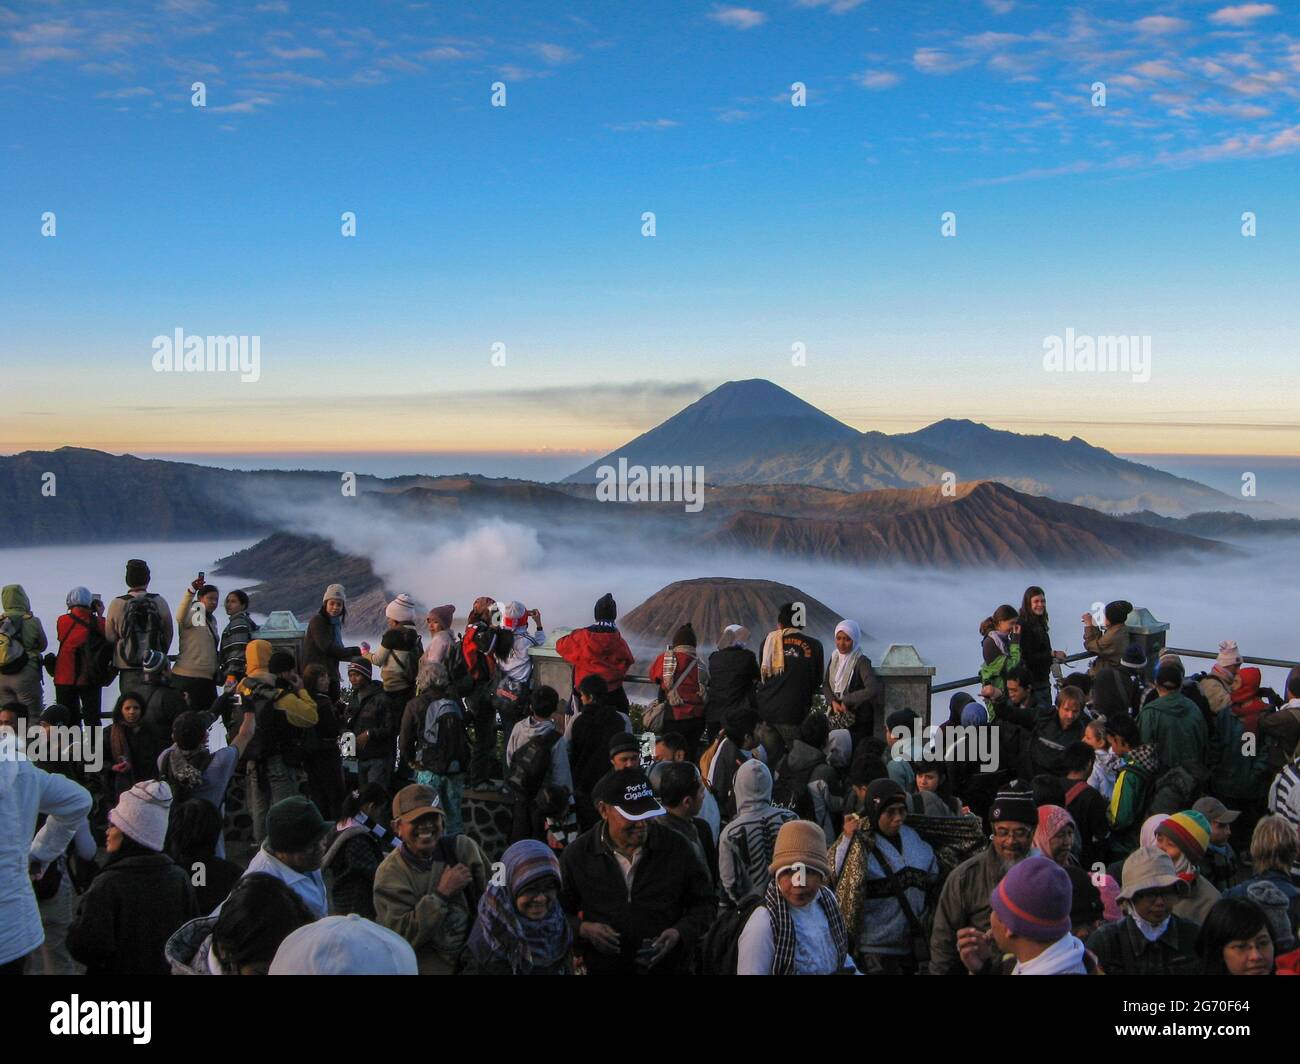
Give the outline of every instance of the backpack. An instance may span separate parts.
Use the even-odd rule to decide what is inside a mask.
[[[424,740],[428,726],[428,715],[436,703],[431,702],[425,710],[425,722],[421,728],[418,760],[426,770],[439,775],[467,772],[470,762],[471,748],[463,718],[459,712],[446,713],[437,722],[435,740],[431,743]]]
[[[492,642],[489,630],[481,628],[476,628],[470,644],[478,650],[474,668],[470,667],[464,651],[463,638],[454,639],[446,662],[449,680],[447,691],[448,697],[455,699],[465,698],[481,683],[490,677],[491,668],[487,658]]]
[[[738,967],[738,944],[742,933],[753,912],[764,903],[764,897],[758,894],[751,894],[740,900],[736,908],[727,907],[723,909],[702,939],[699,951],[700,971],[706,975],[736,975]]]
[[[553,749],[563,735],[557,730],[553,730],[530,738],[514,754],[507,774],[506,783],[525,799],[531,801],[541,788],[550,767]]]
[[[22,621],[5,615],[0,618],[0,674],[11,675],[21,672],[26,666],[29,659],[21,638],[22,630]]]
[[[87,629],[86,639],[77,648],[75,654],[77,680],[89,686],[105,687],[112,683],[118,671],[114,663],[114,648],[109,642],[98,624],[90,624],[75,614],[70,614],[74,622],[81,625]]]
[[[812,773],[821,762],[813,763],[804,770],[796,771],[788,768],[788,755],[778,766],[771,799],[773,805],[793,810],[801,820],[815,820],[815,809],[813,800],[808,788]]]
[[[125,595],[120,598],[126,602],[120,625],[121,634],[117,641],[116,652],[128,668],[142,669],[149,652],[153,650],[163,651],[161,634],[162,624],[156,595],[147,593],[140,596]]]
[[[1155,779],[1143,818],[1162,813],[1172,815],[1182,810],[1191,809],[1196,799],[1203,794],[1211,772],[1206,766],[1189,761],[1173,767]]]

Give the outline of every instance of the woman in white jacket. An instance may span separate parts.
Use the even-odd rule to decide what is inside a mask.
[[[15,732],[9,729],[0,731],[0,974],[21,974],[29,955],[41,947],[45,938],[31,876],[41,873],[64,852],[90,811],[93,799],[86,789],[62,775],[48,773],[17,756]],[[39,834],[35,830],[39,813],[48,817]]]

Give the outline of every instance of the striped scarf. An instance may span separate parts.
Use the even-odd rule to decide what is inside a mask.
[[[794,975],[796,946],[794,926],[788,903],[782,894],[774,877],[770,883],[764,899],[764,905],[768,912],[772,927],[775,950],[771,975]],[[835,895],[831,890],[824,886],[820,889],[817,901],[826,917],[836,952],[837,963],[841,964],[848,951],[848,937]]]

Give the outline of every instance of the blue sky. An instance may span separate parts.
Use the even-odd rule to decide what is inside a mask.
[[[1300,211],[1293,198],[1300,139],[1300,17],[1282,5],[1175,2],[1103,4],[814,2],[658,5],[215,3],[174,0],[156,5],[12,4],[0,8],[0,263],[0,343],[14,363],[0,451],[73,444],[144,453],[318,451],[602,451],[638,433],[725,379],[767,376],[856,427],[904,432],[942,417],[969,417],[1021,431],[1077,434],[1118,451],[1300,454],[1293,398]],[[188,333],[261,337],[261,379],[153,372],[151,339],[181,327]],[[1044,372],[1043,340],[1065,332],[1151,336],[1151,377]],[[341,212],[357,212],[357,237],[340,236]],[[40,236],[42,212],[56,212],[57,237]],[[940,236],[942,212],[956,212],[957,236]],[[207,107],[190,106],[192,82],[205,82]],[[1241,236],[1242,212],[1256,213],[1258,236]],[[492,83],[506,84],[507,107],[491,107]],[[791,106],[792,83],[807,85],[807,107]],[[641,236],[643,211],[656,213],[656,236]],[[1091,105],[1095,81],[1106,83],[1106,107]],[[807,365],[790,365],[793,343],[806,345]]]

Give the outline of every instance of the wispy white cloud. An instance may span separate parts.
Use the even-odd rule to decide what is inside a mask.
[[[137,97],[153,95],[153,89],[141,86],[102,91],[96,94],[96,98],[107,99],[128,99]]]
[[[256,95],[247,97],[237,102],[208,108],[212,113],[252,113],[263,107],[270,106],[275,102],[271,96]]]
[[[1014,0],[983,0],[984,6],[995,15],[1007,15],[1014,9],[1015,5]]]
[[[1184,19],[1162,15],[1154,15],[1139,19],[1134,24],[1134,29],[1140,34],[1147,36],[1157,36],[1183,32],[1191,28],[1191,24]]]
[[[763,24],[767,19],[767,14],[757,10],[743,7],[716,7],[707,17],[713,20],[727,26],[741,30],[747,30],[755,28]]]
[[[894,73],[876,70],[867,70],[855,76],[855,80],[864,87],[876,91],[887,89],[900,83],[901,77]]]
[[[644,120],[610,125],[608,128],[616,132],[629,132],[647,130],[663,130],[678,127],[679,123],[673,120],[662,118],[651,120]]]
[[[278,58],[284,60],[321,59],[325,58],[325,53],[318,49],[303,46],[288,48],[271,45],[269,51]]]
[[[798,7],[811,8],[825,7],[833,14],[839,15],[847,13],[862,5],[867,0],[797,0]]]
[[[967,58],[961,58],[939,48],[923,47],[915,50],[913,57],[913,65],[919,72],[935,75],[946,75],[971,65],[974,60]]]
[[[553,65],[561,65],[573,62],[578,58],[577,53],[568,47],[552,43],[540,42],[529,45],[529,48],[547,63]]]
[[[1264,3],[1249,3],[1240,5],[1227,6],[1219,9],[1209,15],[1209,20],[1215,24],[1239,27],[1246,26],[1260,18],[1277,14],[1278,10],[1275,5]]]

